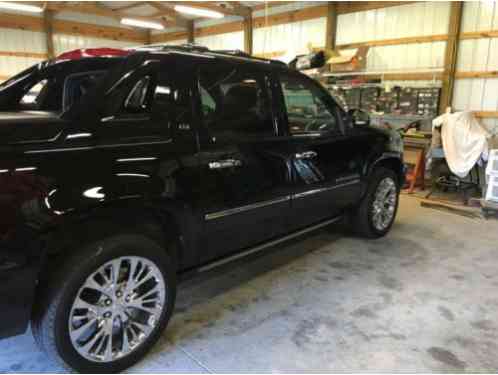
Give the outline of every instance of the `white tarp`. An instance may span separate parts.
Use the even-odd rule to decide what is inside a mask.
[[[468,111],[466,112],[446,113],[438,117],[433,120],[433,126],[437,127],[442,126],[441,132],[443,148],[448,165],[450,169],[453,173],[461,178],[465,177],[477,162],[483,153],[487,153],[488,146],[487,141],[489,134],[479,123],[472,112]]]

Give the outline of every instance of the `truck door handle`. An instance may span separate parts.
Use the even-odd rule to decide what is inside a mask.
[[[242,161],[235,159],[222,159],[224,160],[212,161],[214,162],[209,162],[209,169],[222,169],[226,168],[237,167],[242,165]]]
[[[295,158],[299,160],[308,159],[312,159],[316,157],[317,155],[318,154],[314,151],[305,151],[307,152],[297,153],[295,154]]]

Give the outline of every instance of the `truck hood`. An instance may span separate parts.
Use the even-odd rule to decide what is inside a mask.
[[[0,112],[0,144],[4,145],[24,143],[45,142],[54,139],[60,132],[63,126],[64,120],[60,119],[58,114],[49,112],[29,111],[22,111],[18,112]]]

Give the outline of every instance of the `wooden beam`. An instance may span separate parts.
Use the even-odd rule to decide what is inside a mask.
[[[133,2],[133,3],[118,7],[112,9],[118,10],[117,11],[121,12],[134,8],[139,7],[144,5],[144,2]]]
[[[230,1],[226,3],[236,12],[243,16],[244,18],[251,17],[253,12],[251,8],[245,5],[244,5],[238,1]]]
[[[406,5],[418,2],[416,1],[350,1],[344,2],[340,1],[337,7],[338,14],[345,14],[358,12],[363,11],[379,9],[396,6]]]
[[[252,55],[253,53],[253,22],[252,11],[251,14],[244,19],[244,50],[247,54]]]
[[[53,25],[54,11],[47,9],[44,12],[44,21],[45,35],[47,55],[49,59],[53,59],[55,56],[54,48],[53,33]]]
[[[3,12],[0,12],[0,28],[6,28],[11,29],[31,31],[35,31],[39,32],[44,30],[43,18]]]
[[[3,57],[19,57],[30,58],[43,59],[47,59],[48,57],[47,53],[30,52],[10,51],[0,51],[0,56]]]
[[[464,79],[483,78],[498,78],[498,71],[461,71],[455,73],[455,78],[458,79]]]
[[[455,75],[458,55],[459,37],[461,27],[463,10],[463,2],[459,1],[451,2],[450,15],[448,30],[448,40],[446,44],[446,47],[444,63],[444,74],[441,93],[440,106],[440,113],[444,113],[447,107],[451,107],[454,89]]]
[[[284,6],[289,4],[296,3],[293,1],[265,1],[264,4],[259,4],[251,5],[251,8],[253,12],[254,12],[271,8],[280,6]]]
[[[174,26],[188,28],[189,26],[189,20],[183,17],[177,12],[172,8],[166,6],[156,1],[148,1],[146,3],[155,8],[159,12],[151,17],[161,17],[165,16],[169,18]]]
[[[474,115],[479,118],[498,118],[498,111],[474,111]]]
[[[464,32],[460,34],[460,40],[476,39],[487,38],[494,38],[498,37],[498,30],[485,30],[487,31],[468,32]]]
[[[170,3],[177,5],[181,5],[199,9],[209,10],[221,13],[225,15],[232,15],[244,17],[248,15],[250,11],[249,7],[241,6],[235,7],[231,7],[225,4],[217,4],[214,2],[204,1],[206,2],[200,1],[171,1]]]
[[[349,49],[363,47],[387,46],[394,45],[414,44],[423,43],[429,43],[439,41],[444,41],[448,40],[448,34],[439,34],[437,35],[433,35],[419,36],[398,38],[377,40],[368,41],[356,43],[342,44],[337,46],[337,48],[342,49]]]
[[[138,20],[160,23],[165,27],[179,26],[175,23],[172,23],[164,20],[145,16],[137,16],[124,13],[116,9],[106,7],[96,2],[86,1],[82,1],[80,2],[71,2],[68,4],[65,2],[47,2],[47,9],[58,11],[70,11],[78,13],[96,15],[98,16],[111,18],[119,21],[123,18],[127,17],[131,17]]]
[[[194,22],[195,21],[191,20],[189,22],[188,20],[187,31],[187,43],[193,44],[195,40],[194,31]]]
[[[336,43],[337,21],[337,3],[329,0],[327,8],[326,29],[326,36],[325,41],[326,39],[325,48],[328,49],[336,49]]]
[[[266,17],[265,16],[255,17],[253,20],[253,27],[256,28],[271,26],[275,26],[295,22],[304,21],[317,18],[326,17],[327,13],[328,7],[327,5],[318,5],[320,6],[309,7],[297,10],[293,10],[291,11],[274,14]]]
[[[57,33],[69,35],[75,35],[122,41],[124,40],[134,42],[141,44],[147,42],[147,36],[146,31],[107,26],[98,26],[92,24],[60,20],[54,20],[53,25],[54,29],[54,33]]]

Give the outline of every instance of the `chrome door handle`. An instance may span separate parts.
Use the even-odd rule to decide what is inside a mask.
[[[295,154],[295,158],[299,160],[308,159],[312,159],[316,157],[317,155],[317,153],[313,151],[308,151],[301,153],[297,153]]]
[[[223,159],[225,160],[220,160],[212,162],[209,163],[209,169],[221,169],[235,167],[243,165],[241,164],[243,163],[239,160],[235,159]]]

